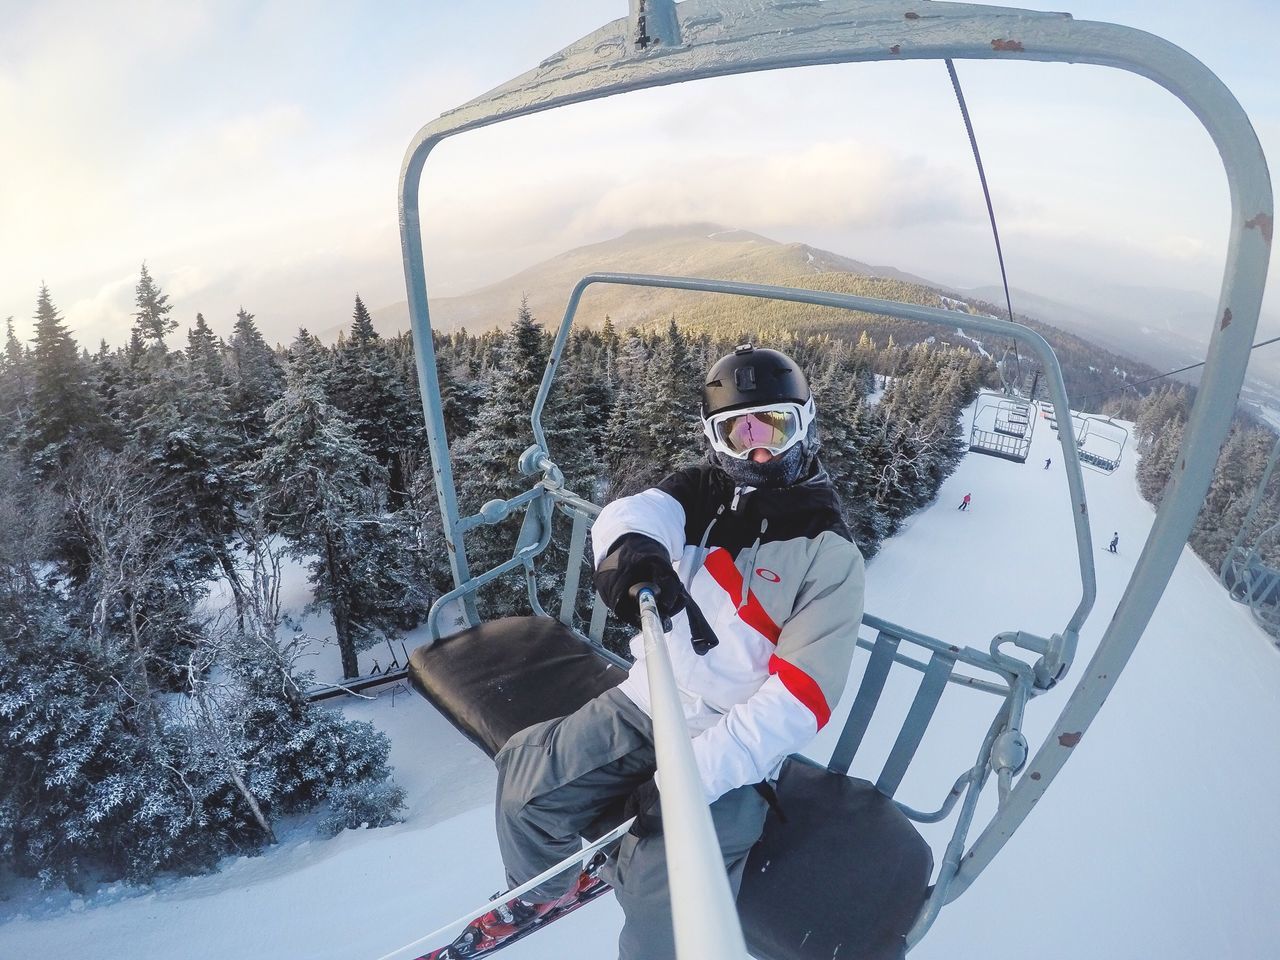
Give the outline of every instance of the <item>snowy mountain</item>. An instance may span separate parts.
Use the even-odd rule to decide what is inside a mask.
[[[912,959],[1075,960],[1081,957],[1260,960],[1278,955],[1280,924],[1273,893],[1280,888],[1280,829],[1275,822],[1280,767],[1280,654],[1240,606],[1231,603],[1203,564],[1186,549],[1155,617],[1109,701],[1052,788],[993,865],[939,920]],[[421,699],[399,686],[341,706],[350,716],[372,720],[391,735],[396,776],[410,797],[407,822],[321,841],[300,827],[266,856],[236,860],[212,876],[165,882],[144,893],[115,886],[83,898],[31,889],[0,906],[0,957],[108,957],[135,960],[347,960],[376,958],[448,921],[503,885],[492,829],[492,766]],[[868,610],[878,615],[960,643],[984,647],[995,632],[1018,627],[1044,634],[1063,625],[1078,595],[1071,525],[1056,439],[1041,421],[1027,466],[970,454],[943,487],[936,503],[916,515],[868,566]],[[1112,477],[1086,472],[1098,572],[1098,599],[1070,680],[1079,677],[1121,594],[1154,515],[1137,493],[1131,456]],[[934,804],[977,750],[975,693],[949,689],[899,797],[916,807]],[[503,960],[611,957],[622,914],[608,897],[510,949]],[[1058,689],[1029,705],[1026,730],[1033,744],[1048,728],[1069,691]],[[825,760],[845,717],[865,655],[860,655],[843,702],[808,752]],[[902,680],[888,688],[882,710],[903,710],[914,689]],[[890,722],[876,719],[865,750],[887,752]],[[1121,536],[1118,555],[1102,550],[1114,531]],[[954,509],[965,492],[974,498],[969,512]],[[296,577],[293,601],[304,602]]]

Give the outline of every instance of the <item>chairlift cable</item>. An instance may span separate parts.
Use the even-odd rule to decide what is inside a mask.
[[[965,125],[983,191],[999,264],[1009,321],[1015,322],[1012,307],[1007,273],[992,200],[972,121],[953,60],[948,58],[945,62]],[[1207,360],[1131,383],[1124,384],[1125,388],[1133,388],[1160,379],[1199,368],[1205,365]],[[1280,336],[1251,345],[1251,351],[1280,341]],[[1021,381],[1020,357],[1014,345],[1016,377]],[[1097,393],[1077,398],[1077,402],[1105,395],[1111,391],[1102,391]],[[1004,372],[998,368],[1002,381],[1004,381]]]
[[[1009,321],[1014,322],[1010,291],[1004,258],[991,196],[973,125],[953,60],[948,58],[945,62],[963,119],[977,169],[992,230],[1002,281]],[[1020,359],[1015,349],[1015,364],[1018,379],[1020,380]],[[1000,378],[1004,379],[1003,371]]]
[[[1130,389],[1157,380],[1202,367],[1208,362],[1201,361],[1190,365],[1150,377],[1131,383],[1125,383],[1121,389]],[[1250,348],[1250,351],[1279,342],[1280,336],[1253,344]],[[1078,402],[1109,394],[1113,391],[1107,390],[1076,398],[1074,402]]]

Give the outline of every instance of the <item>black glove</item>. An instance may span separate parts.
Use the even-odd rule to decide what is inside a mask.
[[[665,621],[684,607],[684,588],[675,572],[667,549],[655,540],[643,534],[628,533],[617,540],[595,573],[594,586],[611,611],[623,621],[634,626],[639,626],[639,603],[628,593],[635,584],[648,583],[653,585],[658,609]]]
[[[662,824],[659,791],[655,779],[651,778],[639,786],[625,801],[623,819],[636,818],[628,832],[638,839],[662,834]]]

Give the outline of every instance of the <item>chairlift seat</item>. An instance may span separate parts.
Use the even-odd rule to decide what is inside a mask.
[[[780,813],[770,811],[762,838],[750,853],[738,899],[739,913],[749,950],[758,960],[801,960],[844,956],[861,960],[899,960],[906,955],[905,938],[928,894],[933,862],[931,849],[895,803],[868,781],[830,771],[802,757],[791,756],[785,764],[777,785]]]
[[[417,648],[410,657],[409,676],[413,686],[451,721],[456,728],[492,758],[513,734],[530,725],[570,713],[622,681],[627,672],[594,654],[589,646],[560,621],[545,617],[502,617]]]

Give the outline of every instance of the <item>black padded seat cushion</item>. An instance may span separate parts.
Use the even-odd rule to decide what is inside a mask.
[[[776,788],[785,822],[771,810],[761,839],[751,851],[737,901],[749,952],[760,960],[798,960],[835,957],[862,960],[898,960],[906,954],[905,937],[927,896],[933,861],[930,848],[902,812],[869,782],[833,773],[799,756],[786,760]]]
[[[535,723],[566,715],[622,681],[627,672],[592,653],[592,648],[559,621],[544,617],[511,617],[491,621],[415,649],[410,658],[409,677],[415,688],[434,705],[464,734],[492,758],[513,734]]]

